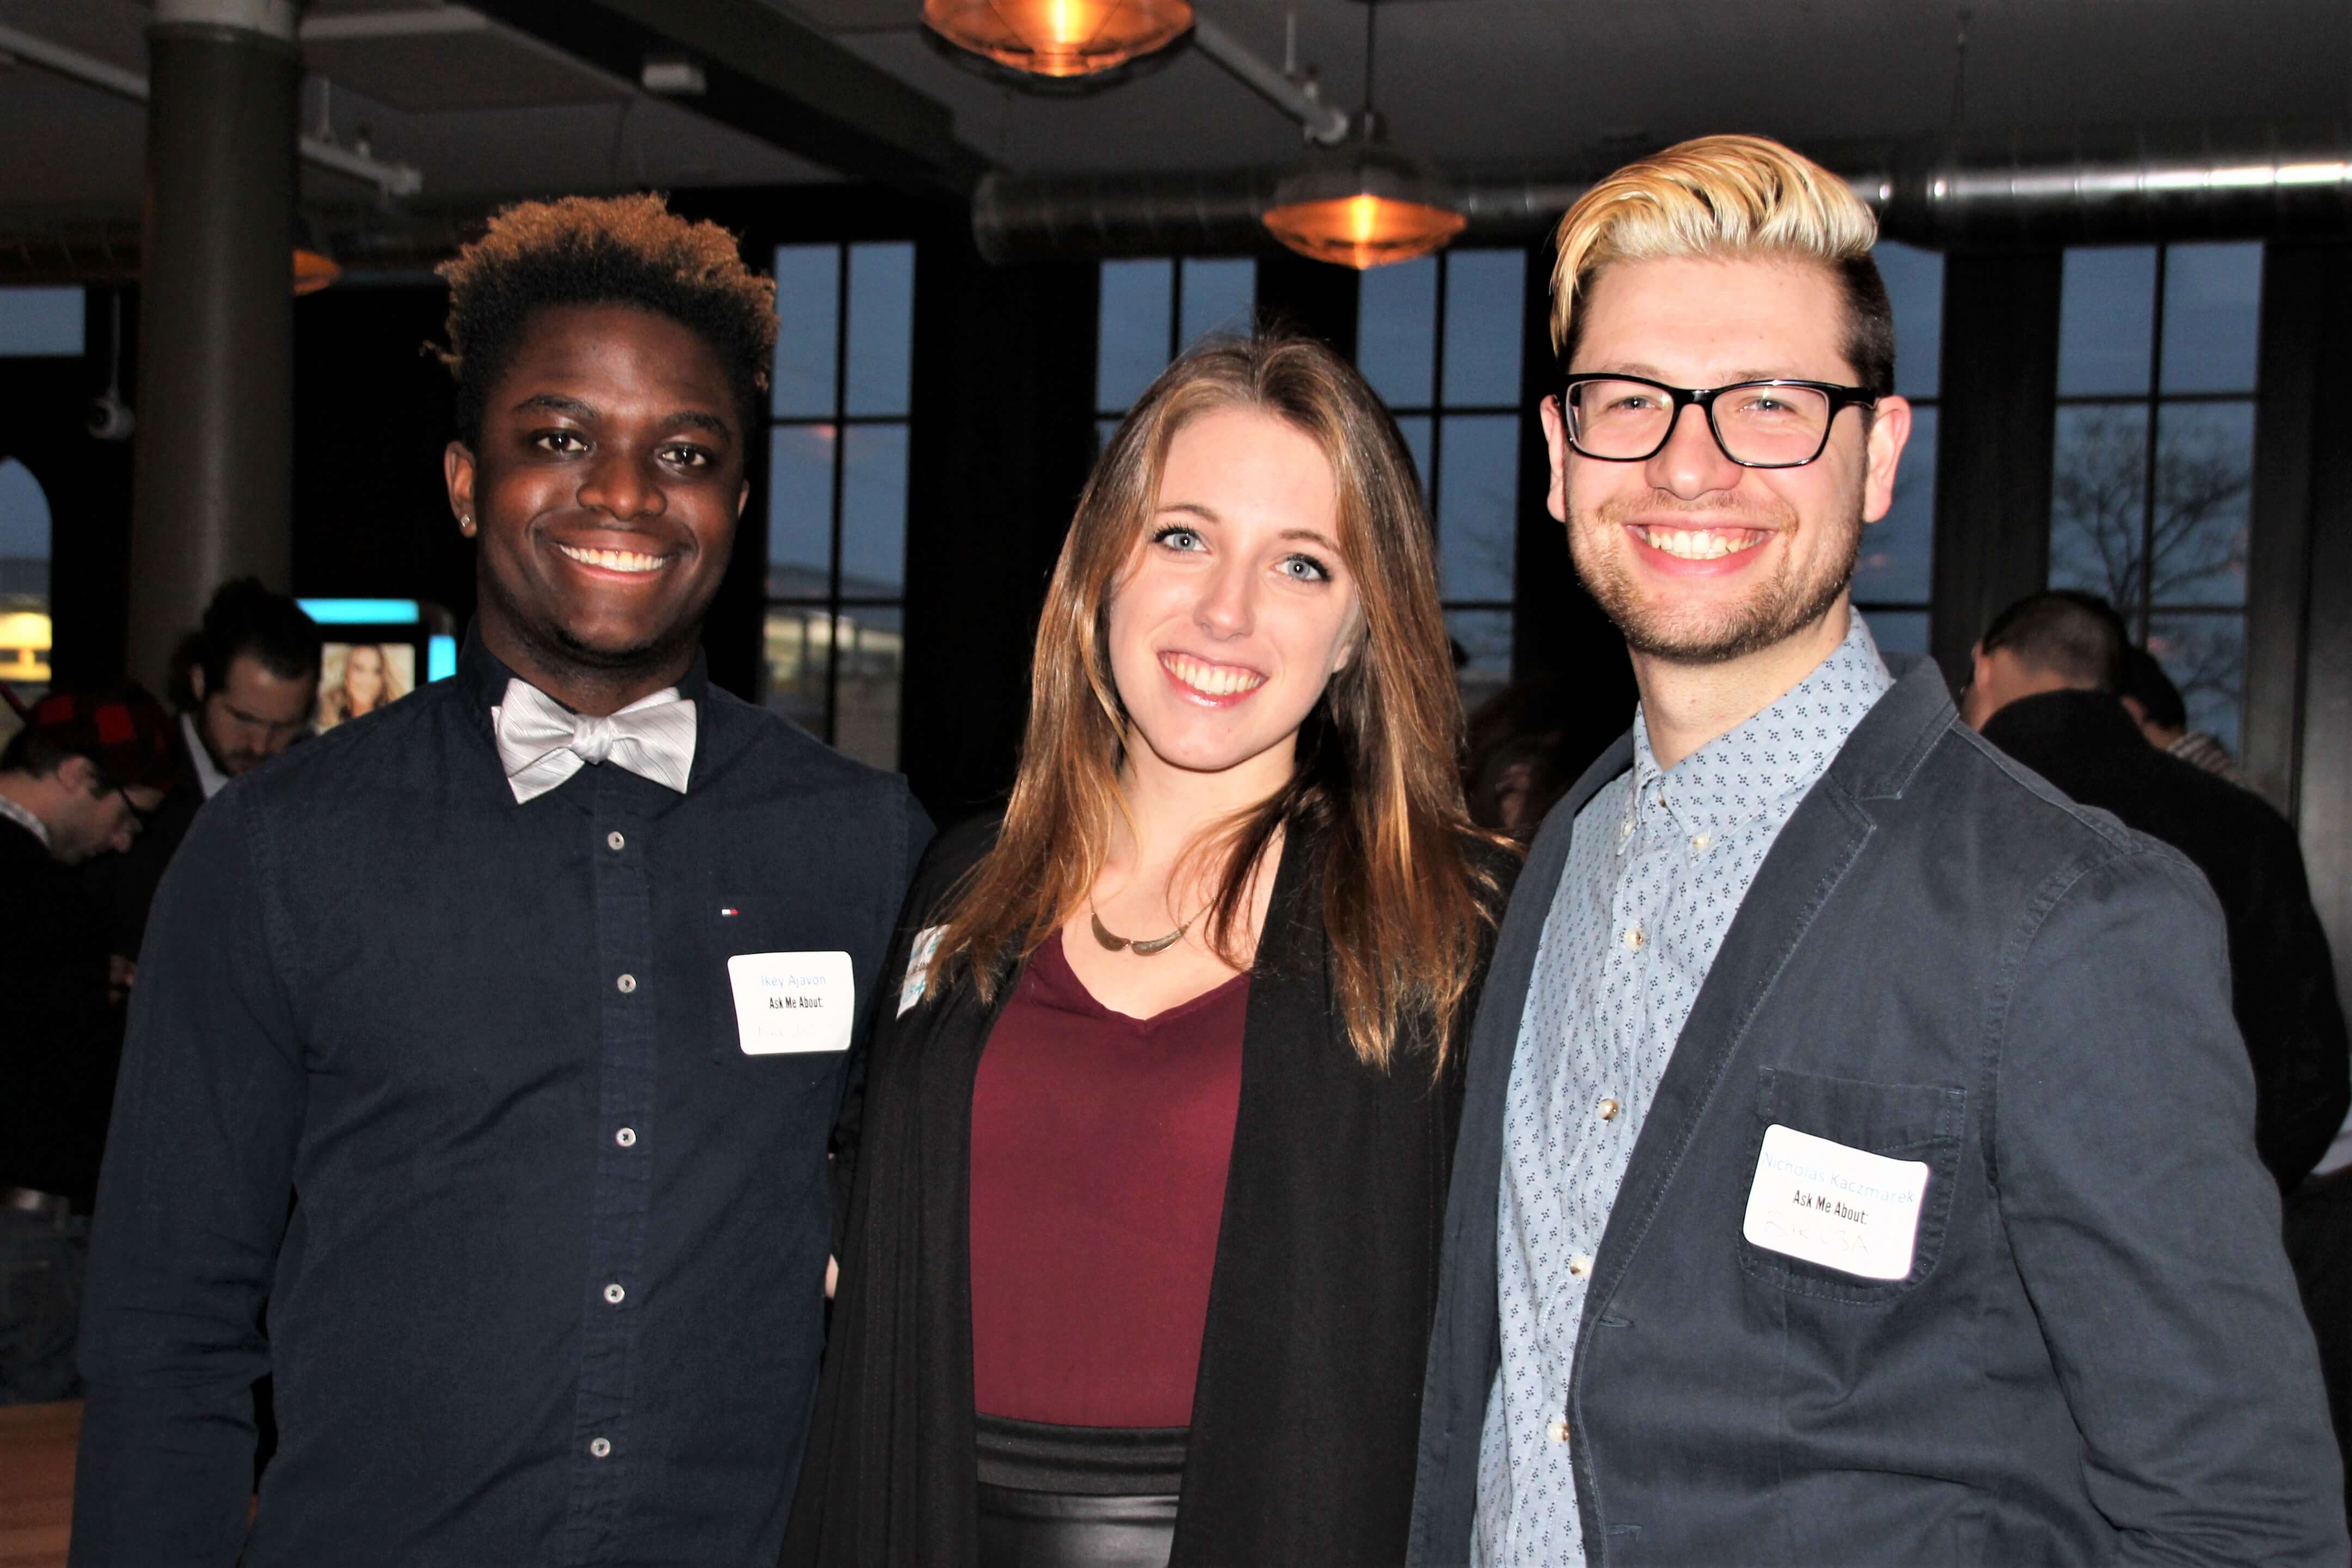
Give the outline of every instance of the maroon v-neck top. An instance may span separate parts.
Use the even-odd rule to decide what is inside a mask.
[[[990,1415],[1070,1426],[1189,1426],[1238,1104],[1248,978],[1245,974],[1146,1020],[1103,1007],[1076,976],[1056,937],[1034,953],[996,1022],[979,1067],[972,1101],[971,1205],[971,1298],[976,1408]]]

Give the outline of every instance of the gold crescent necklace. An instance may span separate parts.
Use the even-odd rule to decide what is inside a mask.
[[[1167,934],[1152,939],[1132,939],[1120,937],[1113,932],[1103,923],[1090,899],[1089,907],[1093,935],[1100,946],[1113,952],[1124,949],[1140,956],[1154,955],[1176,944],[1186,933],[1192,921],[1187,921]]]

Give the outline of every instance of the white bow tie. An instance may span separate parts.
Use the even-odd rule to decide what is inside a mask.
[[[519,804],[525,804],[563,784],[585,763],[612,763],[682,794],[687,791],[697,736],[697,709],[672,687],[654,693],[604,718],[574,713],[520,679],[510,679],[501,703],[491,710],[497,745],[508,780]]]

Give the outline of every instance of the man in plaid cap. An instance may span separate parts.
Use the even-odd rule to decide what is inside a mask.
[[[0,944],[0,1404],[69,1398],[79,1391],[72,1362],[88,1228],[110,1102],[121,1032],[110,1003],[106,907],[94,880],[69,868],[98,855],[127,848],[173,779],[170,716],[137,686],[58,687],[21,713],[25,724],[0,752],[0,905],[17,916],[7,942]]]

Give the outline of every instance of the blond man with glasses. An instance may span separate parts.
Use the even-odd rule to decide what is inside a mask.
[[[1835,176],[1769,141],[1716,136],[1633,163],[1588,192],[1560,226],[1553,325],[1565,382],[1543,407],[1557,517],[1582,581],[1625,634],[1642,699],[1633,730],[1549,815],[1511,900],[1472,1037],[1423,1424],[1410,1561],[1418,1564],[2343,1563],[2340,1476],[2311,1341],[2279,1243],[2279,1202],[2252,1146],[2252,1086],[2232,1019],[2222,923],[2204,879],[2180,856],[2071,802],[1960,724],[1937,669],[1890,670],[1848,595],[1863,531],[1888,510],[1909,429],[1871,214]]]

